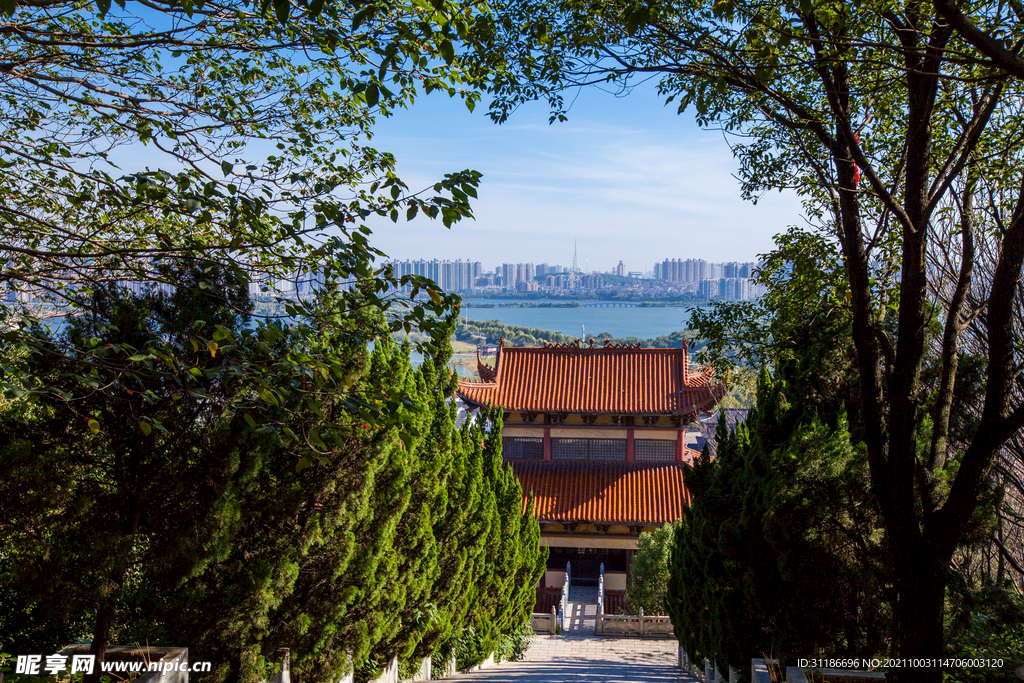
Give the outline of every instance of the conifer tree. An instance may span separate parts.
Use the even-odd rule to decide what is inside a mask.
[[[398,426],[367,423],[346,403],[368,383],[396,392],[406,391],[414,384],[410,366],[396,361],[393,345],[385,341],[368,350],[365,331],[380,323],[371,313],[328,322],[323,337],[303,341],[344,361],[349,384],[333,398],[318,401],[288,415],[291,434],[320,433],[324,448],[308,466],[309,445],[296,438],[278,438],[256,485],[241,503],[242,526],[226,559],[186,583],[181,594],[163,604],[168,630],[187,640],[205,658],[222,663],[214,679],[256,681],[267,677],[280,647],[292,649],[293,675],[325,681],[366,658],[373,643],[382,637],[382,627],[372,619],[374,609],[392,585],[400,560],[396,550],[396,529],[409,500],[408,454],[402,450]],[[332,311],[331,294],[321,301],[321,308]],[[407,410],[406,420],[415,424],[417,414]],[[328,435],[324,425],[342,425]]]
[[[713,658],[721,666],[741,667],[752,656],[767,654],[785,659],[822,651],[850,657],[871,657],[880,654],[886,632],[887,609],[878,516],[868,501],[865,453],[852,445],[843,410],[831,426],[814,417],[801,421],[806,407],[788,403],[786,382],[763,371],[758,382],[757,406],[731,435],[723,419],[718,426],[716,459],[705,452],[687,479],[694,502],[678,529],[671,558],[672,573],[666,603],[677,629],[680,642],[693,656]]]
[[[148,420],[166,416],[165,424],[145,431],[132,413],[133,389],[122,404],[110,405],[109,391],[84,397],[101,429],[78,426],[62,412],[73,400],[2,413],[0,457],[14,475],[0,483],[17,512],[0,522],[4,540],[0,596],[13,617],[54,624],[88,615],[96,644],[110,641],[188,644],[195,658],[218,663],[207,680],[257,682],[270,676],[281,648],[290,648],[296,681],[330,681],[354,666],[360,678],[373,677],[393,654],[406,659],[430,655],[470,626],[482,634],[478,655],[527,620],[544,560],[536,519],[523,512],[519,483],[501,460],[500,415],[481,415],[456,429],[455,378],[445,365],[451,351],[447,341],[432,347],[418,369],[412,366],[408,349],[385,337],[369,347],[384,323],[376,312],[338,314],[328,287],[316,318],[296,328],[253,331],[247,328],[245,287],[232,294],[230,275],[202,270],[182,275],[173,296],[97,295],[97,317],[69,323],[67,334],[83,349],[139,349],[152,337],[185,346],[196,326],[214,328],[278,363],[296,365],[315,355],[336,370],[337,390],[294,400],[252,400],[275,379],[271,373],[263,384],[231,383],[232,373],[186,392],[155,384],[141,387]],[[52,628],[20,631],[21,640],[56,648],[71,640],[71,631]],[[60,387],[62,355],[53,367],[34,359],[36,375]],[[374,422],[382,407],[359,404],[368,395],[397,398],[382,411],[399,419]],[[203,349],[195,361],[212,365],[227,348]],[[100,534],[97,546],[80,543],[84,534]],[[123,448],[134,458],[125,477]],[[282,372],[285,381],[297,382],[294,372]]]
[[[338,352],[354,359],[352,391],[367,383],[414,398],[419,410],[408,412],[408,427],[403,433],[395,426],[353,422],[346,438],[300,473],[293,470],[298,455],[282,441],[264,472],[268,475],[245,504],[247,520],[228,559],[191,582],[190,610],[169,609],[174,614],[196,614],[216,603],[218,619],[204,621],[191,637],[204,657],[232,663],[218,672],[218,678],[255,681],[266,675],[275,652],[284,646],[292,651],[292,677],[305,681],[329,680],[354,666],[359,680],[374,677],[394,654],[406,660],[429,655],[444,645],[452,633],[472,624],[486,630],[492,640],[521,626],[532,607],[533,590],[543,566],[537,521],[522,512],[521,490],[511,471],[500,464],[500,419],[485,440],[485,418],[455,428],[454,379],[444,362],[451,353],[447,344],[431,348],[420,367],[413,370],[407,349],[387,340],[375,344],[372,351],[334,339]],[[329,421],[335,408],[325,403],[317,407]]]

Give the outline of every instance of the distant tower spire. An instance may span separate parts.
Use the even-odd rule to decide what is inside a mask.
[[[578,273],[577,256],[577,242],[578,241],[574,240],[574,247],[573,264],[572,269],[573,273]]]

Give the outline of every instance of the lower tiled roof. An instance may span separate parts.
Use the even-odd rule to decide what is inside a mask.
[[[689,503],[689,495],[685,488],[682,465],[677,463],[660,464],[530,461],[510,461],[524,493],[524,509],[531,491],[534,497],[534,513],[539,520],[562,523],[593,523],[643,525],[658,525],[680,519]]]

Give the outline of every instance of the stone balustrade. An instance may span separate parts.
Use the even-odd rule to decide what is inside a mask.
[[[558,620],[556,608],[552,605],[550,613],[531,613],[530,625],[535,633],[555,635],[557,632]]]

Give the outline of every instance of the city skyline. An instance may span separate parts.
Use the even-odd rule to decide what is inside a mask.
[[[705,299],[749,300],[763,295],[765,288],[750,278],[758,264],[754,262],[708,262],[702,259],[684,259],[674,258],[655,263],[652,271],[626,273],[622,260],[611,272],[586,271],[575,264],[568,268],[559,264],[525,262],[501,264],[493,269],[485,269],[480,261],[456,259],[387,260],[397,276],[418,275],[430,278],[444,291],[487,296],[508,294],[570,296],[584,293],[594,295],[632,297],[642,293],[656,297],[695,297]],[[402,291],[411,291],[412,285],[404,285]]]
[[[636,270],[621,260],[609,269],[599,269],[587,266],[574,266],[555,262],[531,260],[525,261],[505,261],[491,265],[479,259],[444,256],[446,257],[385,258],[380,264],[416,263],[441,265],[446,264],[461,264],[473,266],[474,277],[486,273],[507,277],[509,267],[519,266],[520,270],[516,280],[531,279],[537,275],[577,272],[582,275],[589,274],[608,274],[641,279],[655,279],[680,282],[694,282],[713,277],[750,278],[758,261],[733,259],[713,262],[703,258],[668,258],[657,260],[652,263],[648,260],[641,271]],[[680,269],[677,275],[665,269],[672,262],[677,262]],[[524,277],[522,269],[525,265],[534,270]],[[440,270],[430,271],[431,278],[435,274],[439,276]],[[683,270],[689,264],[693,271]],[[421,272],[415,274],[429,275],[427,271]]]

